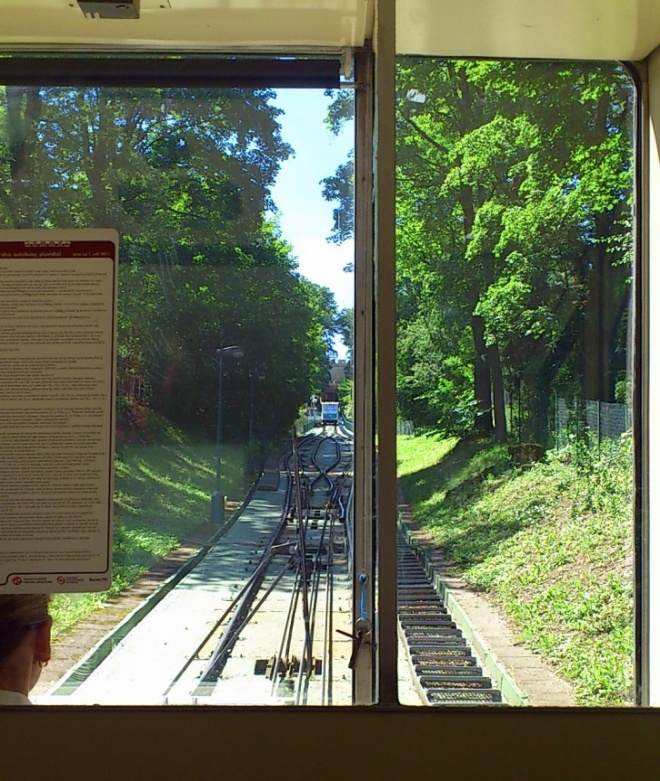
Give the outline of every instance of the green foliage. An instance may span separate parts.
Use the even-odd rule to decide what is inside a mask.
[[[548,453],[548,458],[524,469],[512,467],[505,448],[481,447],[475,444],[427,437],[399,438],[399,474],[417,520],[430,532],[456,570],[471,586],[488,592],[492,600],[501,607],[527,645],[547,658],[574,686],[579,703],[587,705],[632,704],[633,698],[634,633],[633,628],[633,520],[632,453],[630,437],[602,443],[599,450],[575,442],[564,451]]]
[[[352,237],[354,229],[354,195],[355,191],[354,176],[354,155],[351,149],[347,160],[339,165],[334,175],[325,178],[321,181],[323,197],[327,200],[337,202],[337,207],[333,211],[333,228],[329,238],[333,243],[340,244]],[[325,124],[333,134],[337,135],[354,116],[355,107],[354,102],[354,96],[349,90],[326,90],[325,95],[332,98],[325,120]]]
[[[624,376],[615,383],[615,401],[618,403],[627,404],[631,404],[631,395],[632,385],[631,381]]]
[[[222,394],[226,416],[225,436],[232,438],[246,436],[249,415],[265,440],[278,436],[294,419],[300,400],[319,384],[319,377],[328,363],[331,336],[334,331],[334,300],[329,292],[310,283],[278,265],[255,265],[247,268],[147,263],[132,267],[122,292],[123,311],[135,310],[120,326],[120,341],[132,344],[119,372],[139,364],[150,388],[150,404],[170,418],[186,428],[201,428],[212,434],[215,426],[218,388],[218,367],[214,356],[217,346],[240,344],[245,357],[223,361]],[[259,375],[259,382],[251,382],[250,375]]]
[[[336,326],[338,334],[341,338],[344,345],[347,351],[348,370],[352,362],[355,330],[354,323],[354,314],[353,309],[343,309],[338,312],[336,319]]]
[[[399,332],[397,374],[400,414],[418,426],[433,426],[449,434],[486,433],[504,404],[504,389],[516,395],[518,420],[543,435],[541,417],[560,379],[565,394],[614,401],[614,379],[625,366],[625,328],[631,270],[633,85],[624,68],[616,64],[454,60],[402,57],[397,64],[397,272]],[[349,169],[341,166],[329,182],[324,194],[348,214]],[[348,114],[348,106],[339,99],[331,108],[328,122],[335,128]]]
[[[341,381],[338,387],[340,409],[344,417],[353,420],[354,416],[353,412],[354,406],[354,381],[350,378],[346,378]]]
[[[352,154],[348,161],[340,165],[333,176],[328,177],[322,180],[322,195],[327,200],[340,202],[340,207],[333,209],[333,228],[328,240],[336,244],[341,244],[352,237],[354,229],[354,195],[355,191],[354,174],[354,162]]]
[[[400,417],[414,421],[416,427],[428,427],[438,429],[449,435],[453,434],[464,435],[471,431],[474,414],[473,375],[469,362],[471,348],[469,334],[466,330],[459,334],[444,318],[442,310],[428,311],[426,318],[421,317],[408,321],[400,321],[398,333],[397,368],[399,377],[397,399]],[[431,356],[437,355],[441,344],[444,348],[436,360],[429,360]]]
[[[269,190],[280,164],[292,151],[282,140],[277,122],[278,110],[270,104],[275,93],[267,90],[214,89],[198,88],[176,89],[38,88],[4,88],[5,110],[1,115],[7,130],[0,176],[5,195],[14,196],[0,199],[0,217],[6,226],[16,226],[26,221],[34,227],[46,221],[53,227],[113,226],[124,236],[139,236],[156,245],[167,236],[175,236],[176,243],[186,247],[201,240],[217,245],[233,246],[252,230],[258,230],[263,212],[270,206]],[[20,128],[20,141],[13,142],[13,128]]]
[[[265,215],[273,207],[270,192],[280,165],[293,151],[281,139],[274,91],[262,90],[182,88],[174,89],[47,88],[39,89],[0,87],[0,186],[0,224],[9,227],[114,227],[120,234],[120,253],[117,371],[119,393],[118,418],[121,434],[136,429],[136,416],[151,407],[187,429],[215,431],[218,386],[216,348],[230,344],[242,345],[246,359],[226,362],[223,375],[227,438],[246,438],[250,428],[265,444],[277,438],[293,421],[299,401],[320,385],[328,366],[336,328],[336,305],[330,292],[299,277],[290,246],[283,241],[277,225]],[[266,381],[252,385],[250,378],[256,375]],[[137,403],[132,389],[141,387]]]

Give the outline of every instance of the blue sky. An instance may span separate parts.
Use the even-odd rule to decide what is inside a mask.
[[[348,127],[336,138],[323,123],[329,101],[320,89],[290,89],[277,91],[278,96],[275,104],[286,111],[280,118],[283,139],[293,147],[295,155],[283,163],[272,194],[278,209],[283,238],[293,246],[301,275],[333,291],[339,309],[353,307],[353,275],[343,271],[344,266],[353,261],[353,241],[337,246],[326,241],[333,224],[332,212],[333,205],[322,198],[320,180],[334,173],[338,164],[344,162],[353,142],[353,127]]]

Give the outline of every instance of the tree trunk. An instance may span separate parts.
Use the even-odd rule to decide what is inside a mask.
[[[505,443],[507,440],[507,428],[504,395],[504,384],[503,380],[501,358],[497,344],[492,344],[487,349],[487,355],[492,381],[492,391],[495,429],[494,427],[495,438],[498,443]]]
[[[597,400],[603,397],[605,367],[604,354],[608,342],[604,320],[605,316],[604,273],[608,260],[603,245],[596,245],[587,254],[587,269],[586,273],[587,293],[587,302],[584,309],[583,338],[581,347],[582,377],[582,396],[586,399]],[[601,214],[596,219],[599,236],[606,223],[606,216]]]
[[[621,360],[617,361],[617,331],[630,294],[626,281],[631,271],[626,264],[616,263],[621,260],[618,255],[609,251],[603,239],[617,234],[617,207],[612,210],[597,214],[595,220],[595,235],[597,240],[587,251],[585,277],[587,292],[584,314],[584,324],[582,350],[583,385],[582,394],[584,398],[610,402],[614,401],[616,376]],[[608,136],[608,113],[610,96],[606,93],[600,100],[594,120],[594,143],[604,143]]]
[[[483,317],[476,315],[472,315],[471,321],[475,351],[474,376],[474,391],[476,404],[475,427],[477,435],[489,438],[494,433],[491,404],[491,375],[487,357],[487,350],[484,339],[484,328]]]
[[[9,197],[14,218],[14,227],[19,228],[34,227],[34,205],[35,195],[33,191],[34,167],[34,151],[36,132],[36,127],[40,120],[42,108],[41,100],[37,88],[13,87],[6,87],[7,127],[8,156],[11,179]]]

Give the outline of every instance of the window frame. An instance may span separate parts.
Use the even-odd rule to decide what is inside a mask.
[[[346,709],[194,708],[41,707],[0,709],[0,728],[6,746],[22,747],[2,752],[2,764],[8,778],[27,779],[45,777],[59,767],[71,777],[88,777],[91,769],[97,781],[116,780],[118,766],[124,766],[128,756],[133,777],[157,779],[217,771],[273,775],[273,767],[286,767],[290,777],[307,778],[312,767],[319,781],[335,779],[341,768],[351,768],[365,779],[388,778],[394,769],[405,769],[409,776],[428,774],[428,767],[440,766],[445,773],[460,773],[464,777],[536,778],[540,779],[606,777],[654,779],[660,762],[660,709],[558,709],[536,708],[473,709],[353,708]],[[643,228],[643,311],[640,361],[646,378],[641,389],[644,435],[643,504],[649,520],[649,561],[660,556],[660,535],[655,534],[653,518],[660,496],[660,487],[652,491],[650,478],[660,457],[660,428],[647,414],[653,391],[660,387],[660,351],[650,352],[649,335],[660,319],[660,276],[651,263],[660,260],[660,224],[651,224],[650,215],[660,210],[660,49],[647,59],[648,73],[642,111],[643,159],[643,187],[639,218]],[[650,612],[649,652],[660,650],[660,606]],[[394,27],[395,0],[378,0],[379,21]],[[295,759],[282,756],[282,734],[305,736],[296,742]],[[325,740],[338,749],[335,761],[319,761],[320,748]],[[660,682],[651,677],[651,702],[660,705]],[[649,599],[660,574],[647,578]],[[389,184],[379,179],[378,193],[393,185],[392,175]],[[384,53],[376,47],[377,62]]]

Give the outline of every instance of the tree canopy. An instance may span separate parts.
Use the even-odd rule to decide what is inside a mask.
[[[139,378],[145,402],[180,424],[214,432],[217,388],[216,348],[230,344],[241,344],[245,358],[226,363],[227,435],[241,436],[255,412],[262,435],[273,437],[291,425],[300,402],[319,386],[327,370],[337,308],[331,293],[300,277],[292,252],[269,213],[275,208],[270,193],[281,164],[293,151],[282,139],[273,90],[186,88],[42,88],[4,87],[0,92],[0,220],[4,227],[40,227],[53,228],[114,227],[120,234],[118,381],[120,395],[133,378]]]
[[[419,425],[432,426],[449,433],[493,435],[504,442],[513,427],[516,437],[546,442],[547,408],[553,394],[614,402],[616,384],[626,369],[632,252],[633,155],[632,150],[633,84],[623,66],[606,63],[551,63],[400,58],[397,76],[397,195],[398,395],[400,414]],[[338,201],[338,209],[349,208],[339,181],[353,175],[349,162],[326,182],[326,195]],[[338,101],[328,121],[336,127],[349,109]]]

